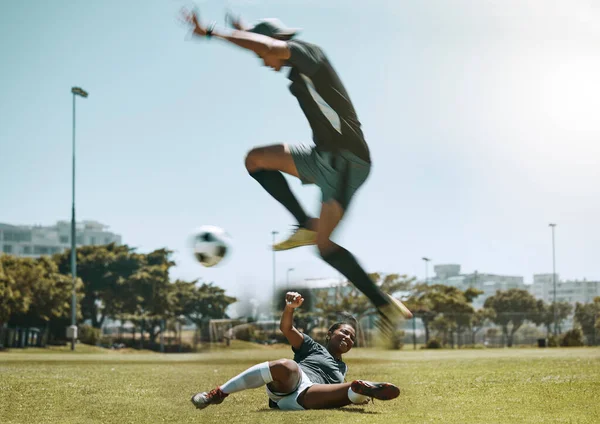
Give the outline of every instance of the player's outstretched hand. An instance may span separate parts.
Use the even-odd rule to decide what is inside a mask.
[[[287,306],[295,309],[296,308],[300,307],[304,301],[304,299],[301,294],[300,294],[296,292],[287,292],[286,295],[286,304]]]
[[[234,13],[229,10],[227,10],[225,16],[225,22],[229,23],[232,27],[238,30],[242,31],[246,30],[245,26],[242,22],[241,17],[238,15],[232,14]]]
[[[200,36],[207,36],[207,29],[200,24],[198,16],[195,11],[191,11],[183,7],[180,12],[180,18],[183,22],[193,26],[193,34]]]

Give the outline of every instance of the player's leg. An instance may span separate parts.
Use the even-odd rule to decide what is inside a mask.
[[[288,359],[282,359],[274,361],[266,362],[255,365],[251,367],[227,381],[226,383],[208,392],[203,392],[195,394],[190,401],[198,408],[202,409],[212,404],[220,404],[230,394],[244,390],[257,388],[267,385],[272,392],[286,394],[294,391],[298,386],[300,379],[300,371],[296,362]]]
[[[344,248],[338,245],[331,240],[331,235],[343,217],[344,209],[337,200],[329,199],[322,204],[317,235],[317,248],[322,259],[347,278],[358,289],[369,298],[372,303],[378,308],[382,307],[388,303],[388,298],[376,285],[350,252]]]
[[[246,168],[250,175],[261,184],[266,191],[289,211],[294,216],[298,223],[298,228],[306,228],[312,225],[314,220],[308,216],[292,192],[288,183],[282,173],[283,172],[298,178],[303,178],[297,169],[294,158],[287,145],[276,145],[254,148],[247,155],[245,161]],[[297,247],[301,245],[314,244],[314,236],[301,231],[299,236],[298,244],[291,247]]]
[[[339,155],[324,163],[322,171],[323,179],[317,182],[323,193],[323,202],[319,222],[317,238],[317,247],[322,258],[355,285],[362,293],[366,295],[384,318],[387,322],[380,323],[385,331],[389,332],[397,321],[403,317],[408,319],[413,315],[403,304],[380,290],[350,252],[332,241],[330,236],[338,225],[356,192],[367,178],[370,172],[370,165],[349,153]],[[327,167],[329,161],[332,167]]]
[[[318,220],[307,215],[292,193],[287,182],[280,172],[284,172],[300,179],[304,185],[313,183],[315,167],[313,161],[313,148],[302,146],[275,145],[256,148],[250,151],[246,159],[246,167],[250,174],[254,178],[295,217],[298,223],[297,227],[293,233],[288,239],[274,245],[273,249],[278,251],[291,249],[302,246],[314,245],[316,241],[316,228],[318,224]]]
[[[399,396],[400,392],[399,388],[390,383],[386,383],[370,382],[362,380],[356,380],[351,383],[333,384],[317,384],[313,385],[303,392],[298,398],[297,402],[305,409],[327,409],[338,408],[352,404],[366,404],[369,398],[373,398],[381,400],[390,400]]]

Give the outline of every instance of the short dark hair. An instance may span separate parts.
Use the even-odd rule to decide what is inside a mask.
[[[355,325],[351,322],[344,321],[340,321],[335,323],[329,328],[328,333],[333,332],[339,328],[343,325],[348,325],[354,329],[355,332],[356,330],[356,329]]]

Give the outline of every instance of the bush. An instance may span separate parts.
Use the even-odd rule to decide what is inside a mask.
[[[579,329],[572,329],[564,334],[561,338],[560,342],[560,346],[567,347],[575,347],[584,346],[583,337],[583,332]]]
[[[82,343],[90,345],[96,345],[101,338],[101,329],[95,328],[87,324],[79,325],[78,332],[78,340]]]
[[[559,345],[559,340],[557,336],[551,335],[548,337],[547,346],[550,347],[558,347]]]
[[[392,338],[390,342],[390,349],[397,350],[403,349],[402,348],[404,344],[403,340],[406,333],[402,330],[395,330],[392,336]]]
[[[438,349],[442,348],[442,344],[438,339],[432,338],[434,339],[430,339],[426,346],[427,349]]]

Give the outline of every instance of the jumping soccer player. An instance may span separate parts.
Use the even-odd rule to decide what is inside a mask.
[[[285,410],[324,409],[337,408],[352,404],[366,404],[370,398],[382,400],[390,400],[398,397],[400,390],[391,383],[378,383],[355,379],[352,383],[344,383],[348,368],[341,357],[354,346],[355,334],[354,327],[346,323],[336,323],[329,329],[325,348],[308,336],[298,331],[293,325],[293,310],[301,306],[304,300],[298,292],[287,292],[286,303],[280,322],[280,328],[290,344],[295,355],[293,360],[283,359],[258,364],[237,375],[222,385],[208,392],[197,393],[190,399],[197,408],[202,409],[210,405],[220,404],[230,394],[244,390],[266,386],[270,407]]]
[[[289,67],[290,91],[297,99],[312,129],[314,146],[293,146],[282,144],[254,148],[246,156],[245,165],[249,173],[267,192],[287,209],[297,219],[297,228],[290,238],[273,246],[274,250],[281,251],[309,245],[316,245],[322,259],[342,274],[370,299],[383,319],[379,324],[382,329],[388,333],[402,317],[411,319],[412,313],[401,302],[380,290],[350,252],[332,241],[330,236],[341,220],[356,192],[368,177],[371,167],[370,153],[361,129],[361,125],[349,96],[339,77],[322,49],[318,46],[294,38],[298,31],[286,27],[277,19],[262,20],[254,26],[248,28],[238,20],[233,22],[234,29],[226,32],[201,25],[195,13],[183,11],[184,20],[193,26],[193,34],[201,37],[222,39],[253,52],[270,68],[279,71],[284,67]],[[301,206],[292,192],[282,172],[299,178],[303,184],[316,184],[322,192],[322,205],[319,218],[309,217]]]

